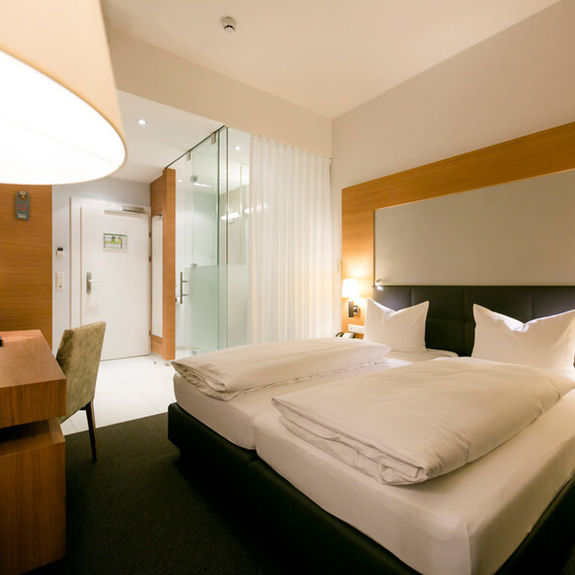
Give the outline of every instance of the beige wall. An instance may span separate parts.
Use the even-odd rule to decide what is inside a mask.
[[[109,30],[109,37],[112,61],[118,89],[215,120],[233,128],[279,140],[326,156],[331,157],[332,123],[330,119],[311,112],[267,93],[226,77],[114,30]]]
[[[575,20],[575,0],[563,1],[465,51],[336,119],[333,126],[333,177],[335,230],[341,230],[341,189],[351,185],[575,120],[575,77],[572,60],[575,49],[575,35],[572,31],[572,24]],[[336,238],[336,249],[340,249],[342,238]]]
[[[333,154],[336,183],[340,188],[565,123],[575,120],[575,75],[572,70],[575,40],[571,24],[575,21],[575,1],[566,0],[461,53],[334,120]]]

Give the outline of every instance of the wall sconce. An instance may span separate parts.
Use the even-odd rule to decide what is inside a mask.
[[[358,280],[353,278],[347,278],[343,280],[342,289],[342,298],[349,298],[348,307],[348,317],[352,318],[355,314],[359,315],[359,306],[354,303],[354,299],[355,300],[359,298],[359,287]]]
[[[12,2],[2,2],[0,25],[0,77],[2,81],[0,98],[0,182],[27,185],[76,183],[101,178],[117,170],[125,162],[126,151],[122,133],[120,113],[102,14],[99,0],[19,0]]]

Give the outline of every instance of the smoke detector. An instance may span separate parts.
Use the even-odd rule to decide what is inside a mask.
[[[231,17],[227,16],[221,19],[221,23],[224,30],[226,32],[230,34],[234,33],[237,29],[237,23],[235,19]]]

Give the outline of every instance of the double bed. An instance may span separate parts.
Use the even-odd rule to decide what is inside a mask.
[[[208,467],[253,510],[249,515],[283,538],[314,566],[327,572],[462,574],[553,572],[553,562],[559,563],[573,540],[575,501],[573,473],[575,465],[575,395],[572,391],[532,424],[491,453],[458,470],[426,482],[408,486],[384,485],[294,435],[281,423],[269,400],[311,385],[307,382],[269,388],[242,395],[228,402],[207,397],[176,377],[175,385],[177,402],[169,407],[169,438],[180,448],[183,457],[197,464],[198,470]],[[575,287],[416,286],[388,286],[382,291],[375,290],[373,299],[395,310],[430,301],[425,337],[427,346],[470,356],[474,340],[473,303],[479,304],[525,322],[575,309]],[[349,377],[405,364],[399,359],[390,359],[389,365],[363,367]],[[328,384],[334,378],[326,377],[312,385]]]

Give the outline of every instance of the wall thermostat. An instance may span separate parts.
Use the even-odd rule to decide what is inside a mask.
[[[17,191],[15,198],[15,215],[16,219],[23,220],[30,220],[30,194],[26,191]]]

